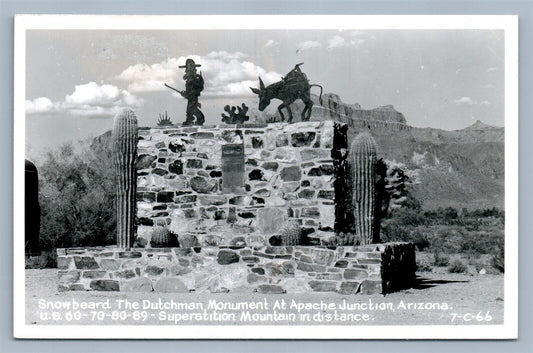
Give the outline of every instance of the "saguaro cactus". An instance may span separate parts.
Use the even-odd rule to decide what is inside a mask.
[[[352,142],[349,156],[351,164],[353,185],[352,189],[353,195],[352,202],[354,214],[355,232],[361,239],[362,244],[369,244],[379,242],[379,232],[377,232],[375,220],[376,194],[375,187],[376,179],[375,175],[376,155],[376,143],[370,134],[366,133],[360,133]]]
[[[137,129],[137,119],[133,111],[129,110],[125,110],[120,114],[115,116],[113,130],[113,158],[115,166],[116,184],[117,239],[117,246],[121,248],[132,248],[135,238],[135,215],[136,175],[135,163],[136,159],[138,134]]]
[[[25,160],[25,246],[25,252],[27,256],[40,255],[39,244],[40,216],[40,208],[38,200],[38,191],[39,187],[38,182],[38,172],[36,166],[30,160]]]

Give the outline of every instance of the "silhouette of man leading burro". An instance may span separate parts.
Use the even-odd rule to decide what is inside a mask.
[[[183,124],[184,126],[197,125],[203,125],[205,118],[200,109],[201,105],[197,100],[204,88],[204,80],[200,71],[198,75],[196,68],[201,66],[200,64],[196,64],[193,59],[188,58],[184,66],[179,66],[179,68],[185,68],[185,74],[183,78],[185,81],[185,90],[183,91],[178,90],[170,86],[165,83],[165,86],[181,94],[188,102],[186,110],[186,119]]]
[[[259,76],[260,88],[251,88],[252,92],[259,95],[259,110],[262,111],[270,104],[271,99],[276,98],[282,100],[282,104],[278,105],[278,110],[283,122],[284,116],[281,109],[286,108],[289,114],[288,122],[291,122],[293,117],[290,106],[295,100],[300,99],[304,102],[305,106],[302,112],[302,121],[309,120],[313,103],[310,97],[310,88],[316,86],[320,88],[320,93],[319,100],[322,105],[322,86],[315,84],[310,84],[305,74],[301,71],[300,67],[304,63],[299,63],[280,81],[266,87]],[[197,125],[203,125],[205,118],[200,109],[201,105],[197,100],[204,88],[204,80],[201,73],[197,73],[196,68],[202,66],[195,63],[193,59],[188,58],[183,66],[179,66],[179,68],[185,68],[185,75],[182,77],[185,81],[185,90],[181,91],[165,83],[165,86],[179,93],[188,101],[184,126]],[[241,112],[239,107],[239,115],[235,114],[229,105],[224,108],[231,115],[227,116],[222,114],[224,123],[242,123],[249,119],[246,115],[247,107]]]

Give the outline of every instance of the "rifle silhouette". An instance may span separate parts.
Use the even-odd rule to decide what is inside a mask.
[[[168,85],[169,84],[164,83],[164,84],[166,87],[171,89],[179,93],[183,96],[183,93],[186,91],[181,91],[175,88]]]

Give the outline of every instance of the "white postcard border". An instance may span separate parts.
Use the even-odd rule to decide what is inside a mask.
[[[14,284],[14,336],[18,338],[128,338],[135,339],[200,338],[223,339],[243,338],[316,339],[513,339],[518,337],[518,127],[518,17],[510,15],[413,15],[366,15],[362,16],[342,15],[235,15],[225,16],[213,15],[191,16],[87,15],[16,15],[15,20],[14,59],[14,198],[13,202],[14,212]],[[25,154],[25,80],[26,39],[25,32],[31,29],[134,29],[138,30],[251,29],[502,29],[505,33],[505,229],[504,325],[482,325],[354,326],[288,326],[254,325],[223,326],[219,325],[169,326],[146,326],[120,325],[105,326],[25,325],[24,225],[24,181],[23,162]]]

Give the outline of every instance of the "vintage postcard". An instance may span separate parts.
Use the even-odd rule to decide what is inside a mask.
[[[518,24],[517,16],[124,16],[22,15],[15,17],[14,302],[14,336],[20,338],[110,338],[455,339],[512,339],[518,336]]]

